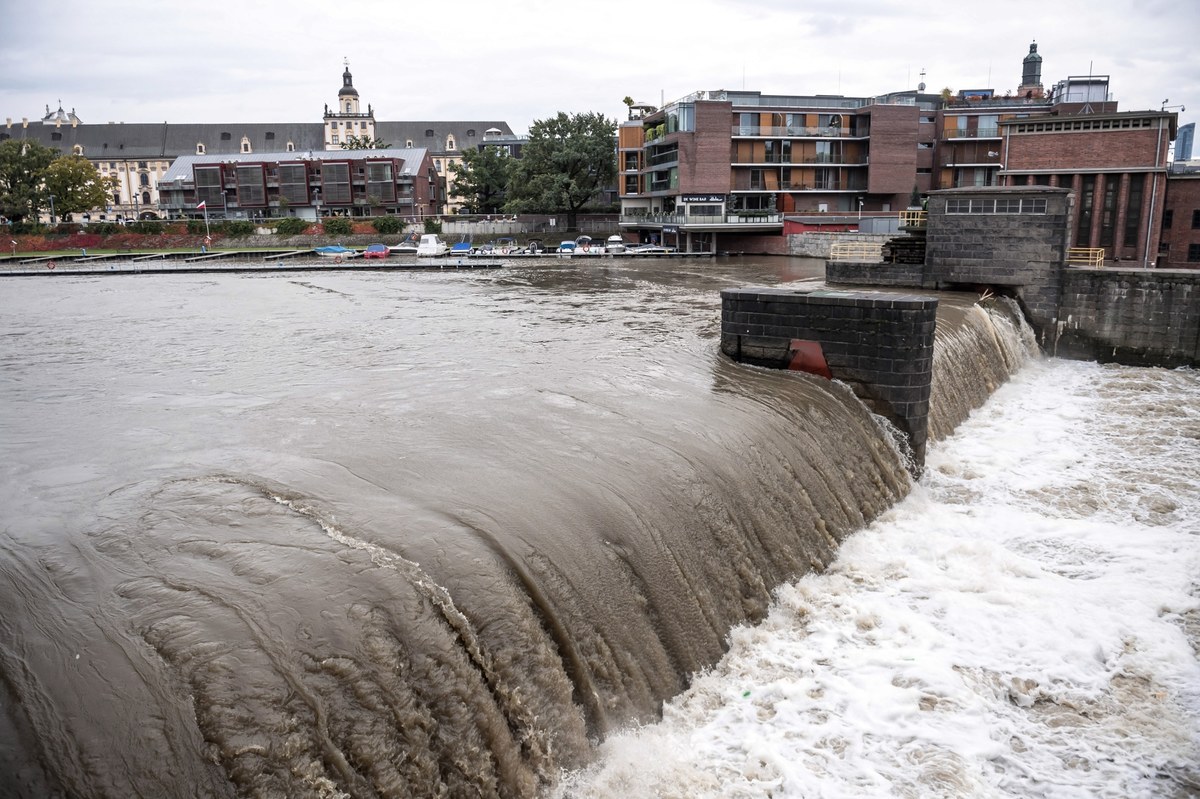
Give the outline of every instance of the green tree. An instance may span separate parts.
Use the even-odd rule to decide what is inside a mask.
[[[594,112],[581,113],[569,116],[561,111],[555,118],[534,121],[530,129],[530,136],[513,168],[505,210],[510,212],[567,213],[569,227],[574,227],[576,214],[594,200],[602,190],[613,185],[616,174],[616,122]]]
[[[58,155],[58,151],[31,140],[8,139],[0,143],[0,213],[16,224],[28,217],[36,217],[40,210],[49,207],[49,192],[45,186],[46,171]]]
[[[347,150],[386,149],[390,146],[384,140],[363,135],[364,136],[350,136],[345,139],[342,144],[342,149]]]
[[[64,155],[55,159],[46,169],[44,181],[47,192],[55,197],[55,210],[61,215],[83,212],[104,207],[109,193],[114,187],[114,181],[103,178],[92,163],[81,155]]]
[[[451,163],[449,169],[454,175],[453,190],[455,195],[463,199],[467,213],[499,213],[505,202],[511,167],[514,162],[502,148],[486,146],[480,149],[462,151],[462,163]]]

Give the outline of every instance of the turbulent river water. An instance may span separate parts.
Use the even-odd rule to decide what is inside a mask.
[[[1186,796],[1196,784],[1200,676],[1195,657],[1200,381],[1192,374],[1040,360],[1005,307],[945,296],[940,313],[929,470],[914,486],[892,432],[837,382],[734,365],[718,354],[721,287],[819,280],[820,264],[787,258],[673,262],[608,259],[587,265],[557,260],[486,271],[18,278],[0,281],[0,794],[25,797],[444,796]]]

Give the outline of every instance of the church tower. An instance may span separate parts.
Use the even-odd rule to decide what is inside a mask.
[[[347,141],[366,139],[372,142],[375,138],[375,121],[372,108],[369,104],[365,113],[361,112],[359,95],[353,84],[347,58],[342,78],[343,84],[338,93],[338,100],[332,109],[326,104],[324,116],[324,144],[326,150],[343,150]]]
[[[1018,96],[1028,98],[1042,98],[1044,91],[1041,79],[1041,66],[1042,58],[1037,52],[1037,45],[1034,41],[1030,45],[1029,54],[1023,59],[1023,71],[1021,84],[1018,90]]]

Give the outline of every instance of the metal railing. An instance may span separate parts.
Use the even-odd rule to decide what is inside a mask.
[[[830,260],[843,261],[882,261],[882,247],[881,243],[857,242],[839,242],[832,245],[830,255]]]
[[[739,224],[782,224],[783,219],[782,214],[771,212],[745,212],[720,215],[678,214],[622,214],[619,221],[624,224],[633,224],[637,223],[656,224],[697,225],[714,224],[732,225]]]
[[[1102,248],[1068,248],[1067,263],[1102,267],[1105,259],[1105,250]]]

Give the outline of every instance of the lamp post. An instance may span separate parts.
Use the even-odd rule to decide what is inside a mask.
[[[863,197],[857,197],[858,209],[858,219],[861,223],[862,214],[862,210],[864,203]]]
[[[320,222],[320,188],[313,190],[312,196],[315,213],[316,221]]]
[[[222,190],[223,210],[223,218],[228,219],[227,192],[226,188]]]
[[[12,253],[15,258],[16,253],[17,243],[14,239],[10,241],[12,248]]]
[[[50,209],[50,223],[53,227],[56,223],[55,216],[55,212],[54,205],[55,195],[51,194],[49,195]]]

